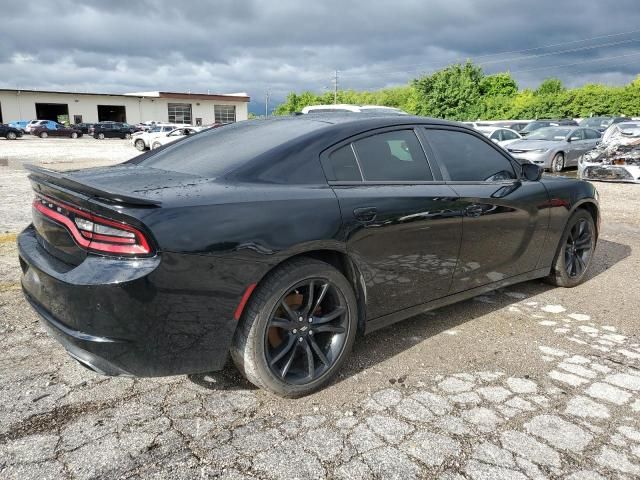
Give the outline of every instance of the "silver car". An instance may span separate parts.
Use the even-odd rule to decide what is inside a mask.
[[[565,167],[577,166],[579,158],[584,154],[594,148],[600,143],[601,135],[597,130],[589,128],[556,126],[543,128],[536,130],[523,139],[509,144],[506,148],[515,158],[533,163],[553,172],[561,172]]]

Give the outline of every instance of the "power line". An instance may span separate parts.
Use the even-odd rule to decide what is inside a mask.
[[[526,60],[548,56],[557,55],[565,53],[571,53],[579,51],[590,50],[599,48],[603,48],[640,41],[640,39],[635,38],[616,42],[611,42],[602,44],[592,45],[556,51],[524,56],[480,62],[474,62],[478,65],[487,65]],[[419,69],[403,70],[395,69],[394,70],[378,71],[370,71],[348,74],[349,77],[368,75],[374,74],[377,75],[383,75],[389,73],[414,73],[421,70]],[[435,70],[446,67],[449,63],[430,68],[430,70]],[[471,57],[472,60],[483,57]],[[428,65],[426,64],[415,64],[418,65]]]
[[[640,55],[640,51],[635,53],[615,56],[611,56],[604,58],[600,58],[570,63],[566,64],[556,65],[537,67],[527,69],[513,70],[509,73],[520,73],[524,72],[540,70],[556,68],[566,67],[589,63],[595,62],[599,62],[611,60],[619,58],[625,58]]]

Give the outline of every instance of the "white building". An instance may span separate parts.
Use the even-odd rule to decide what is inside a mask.
[[[120,94],[83,93],[29,90],[0,89],[0,123],[7,123],[11,121],[40,119],[45,120],[68,121],[73,124],[82,122],[91,123],[102,121],[115,121],[133,124],[150,120],[198,125],[206,125],[214,123],[228,123],[247,119],[249,97],[246,93],[224,94],[210,94],[167,92],[143,92]]]

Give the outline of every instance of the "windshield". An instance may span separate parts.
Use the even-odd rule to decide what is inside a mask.
[[[544,127],[548,126],[548,122],[543,122],[533,121],[535,122],[531,122],[525,126],[522,130],[522,132],[530,132],[538,129]]]
[[[151,129],[150,132],[154,132],[155,133],[160,132],[162,131],[161,127],[155,127]]]
[[[564,140],[568,135],[573,130],[569,128],[555,127],[549,127],[538,129],[532,133],[527,137],[527,140],[538,140],[557,141]]]
[[[212,178],[220,176],[256,157],[293,139],[327,126],[326,122],[298,119],[292,120],[286,117],[282,119],[244,121],[201,132],[200,134],[191,136],[137,162],[131,161],[143,166]]]
[[[595,128],[608,126],[611,123],[612,119],[608,117],[592,117],[590,118],[584,119],[580,122],[580,126]]]

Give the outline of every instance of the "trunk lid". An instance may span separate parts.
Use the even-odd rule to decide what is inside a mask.
[[[153,209],[160,207],[159,193],[165,188],[179,187],[192,181],[194,176],[132,165],[119,166],[63,172],[59,172],[33,166],[25,167],[31,172],[29,178],[36,196],[32,211],[34,224],[39,244],[51,255],[70,265],[78,265],[88,256],[88,250],[80,245],[71,231],[74,227],[74,218],[83,215],[96,215],[132,226],[139,229],[146,228],[137,219],[124,215],[121,211]]]

